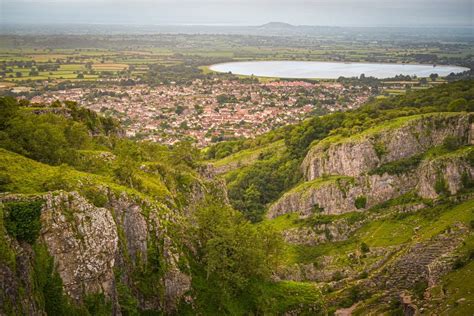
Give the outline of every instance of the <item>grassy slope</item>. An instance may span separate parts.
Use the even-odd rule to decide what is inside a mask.
[[[246,149],[230,155],[224,158],[218,160],[210,161],[216,168],[225,171],[223,172],[228,172],[234,169],[243,167],[248,166],[255,162],[258,158],[260,154],[269,152],[273,154],[276,154],[284,149],[284,144],[283,139],[266,145],[254,148]]]
[[[433,297],[433,310],[443,315],[470,315],[474,310],[474,281],[474,261],[472,260],[464,266],[449,273],[443,277],[439,285],[430,291]],[[474,236],[472,236],[465,241],[465,244],[460,251],[472,251],[474,248]]]
[[[59,177],[73,189],[77,189],[83,184],[90,186],[106,186],[119,193],[126,192],[132,196],[137,196],[148,199],[147,195],[132,189],[114,183],[110,177],[81,172],[68,167],[56,167],[40,163],[20,155],[0,148],[0,171],[6,172],[10,177],[11,183],[5,186],[6,190],[13,193],[30,194],[46,193],[45,184]],[[313,285],[302,282],[285,282],[262,284],[260,290],[263,294],[259,299],[260,306],[266,313],[277,314],[293,309],[314,307],[319,309],[322,305],[321,294],[319,289]],[[171,196],[165,186],[155,177],[142,173],[141,178],[145,185],[156,193],[161,193],[163,198]],[[13,255],[8,248],[3,240],[5,233],[0,232],[0,261],[11,263]],[[245,298],[243,296],[242,306],[235,306],[236,310],[246,313]],[[3,217],[0,215],[0,224]]]
[[[405,216],[398,217],[390,214],[377,220],[369,221],[356,231],[351,238],[345,241],[331,242],[313,246],[287,244],[285,251],[286,263],[288,264],[317,262],[321,256],[329,255],[334,257],[343,265],[347,263],[347,255],[359,249],[362,242],[366,243],[370,247],[384,247],[404,245],[411,242],[414,237],[418,241],[426,240],[442,232],[447,228],[457,222],[461,222],[467,225],[474,219],[474,200],[470,200],[455,206],[440,206],[429,208],[429,207]],[[270,225],[277,230],[282,231],[303,226],[302,222],[297,220],[297,214],[285,214],[274,219],[265,221],[265,225]],[[415,227],[419,227],[417,233],[415,233]],[[391,212],[388,209],[381,212]]]
[[[337,134],[333,136],[328,137],[316,143],[313,147],[321,148],[325,148],[329,145],[333,145],[341,143],[356,142],[368,138],[372,137],[383,132],[388,131],[406,126],[418,120],[430,117],[441,117],[439,116],[448,117],[457,116],[463,114],[458,112],[453,113],[451,112],[435,112],[437,113],[418,114],[416,115],[399,117],[382,123],[375,126],[367,129],[359,133],[353,135],[349,137],[343,137]]]
[[[76,189],[85,184],[92,186],[102,186],[104,185],[117,192],[126,192],[132,196],[139,196],[142,198],[149,199],[146,195],[130,188],[114,183],[111,177],[102,176],[85,172],[81,172],[66,166],[51,166],[37,162],[15,153],[0,148],[0,170],[5,172],[10,176],[11,182],[3,187],[8,192],[27,194],[43,193],[48,191],[47,185],[52,182],[60,180],[72,189]],[[164,201],[170,194],[166,187],[155,177],[147,176],[143,174],[142,179],[153,197]]]

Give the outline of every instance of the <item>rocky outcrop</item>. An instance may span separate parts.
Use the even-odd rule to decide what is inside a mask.
[[[419,312],[418,307],[414,304],[410,295],[406,293],[402,293],[399,297],[403,313],[403,315],[408,316],[414,316],[419,314]]]
[[[315,245],[331,241],[334,242],[347,240],[352,233],[362,226],[365,221],[361,220],[350,224],[346,217],[329,223],[318,224],[311,226],[296,227],[285,230],[282,233],[284,241],[290,244],[314,246]]]
[[[268,218],[273,218],[286,213],[296,212],[303,217],[307,217],[313,214],[316,208],[324,214],[333,215],[362,210],[409,192],[416,185],[416,180],[411,177],[384,174],[382,175],[364,176],[353,179],[341,178],[334,180],[326,181],[318,186],[307,185],[302,189],[298,188],[287,193],[269,208],[267,215]],[[357,199],[361,200],[360,204],[356,203]]]
[[[179,241],[170,231],[178,215],[157,202],[150,202],[124,192],[118,193],[102,186],[98,191],[107,196],[107,203],[102,207],[95,206],[77,192],[53,192],[33,197],[44,201],[40,219],[41,225],[40,235],[36,243],[43,244],[54,261],[54,266],[62,280],[64,291],[76,304],[81,305],[87,296],[102,293],[112,304],[114,314],[120,314],[117,284],[125,284],[138,300],[138,308],[142,310],[152,310],[170,313],[175,310],[181,299],[191,302],[193,297],[184,296],[191,290],[191,278],[186,267],[186,260],[178,245]],[[30,246],[25,243],[20,245],[13,238],[9,243],[14,246],[17,257],[16,272],[6,267],[0,269],[0,277],[12,285],[5,289],[1,293],[12,293],[9,302],[14,302],[19,299],[20,288],[28,287],[35,259]],[[21,303],[25,313],[34,314],[37,309],[33,293],[27,294],[22,299],[27,303]],[[152,288],[160,289],[152,296],[141,292],[138,282],[154,282]],[[30,200],[31,196],[15,195],[1,196],[1,202]],[[148,280],[136,279],[152,268],[156,270],[156,276]],[[148,258],[153,248],[153,262],[160,261],[159,265],[150,268]],[[24,271],[24,278],[18,278],[18,271]],[[18,262],[25,262],[24,269],[18,266]]]
[[[471,133],[471,125],[469,121],[469,114],[438,113],[405,117],[393,120],[380,127],[373,128],[351,137],[340,139],[325,139],[311,149],[303,161],[302,167],[306,180],[312,180],[327,175],[335,175],[358,176],[383,164],[419,154],[434,146],[442,144],[446,137],[451,136],[461,139],[463,143],[468,144]]]
[[[454,227],[428,241],[417,243],[410,247],[406,253],[402,255],[389,266],[386,271],[377,276],[373,280],[379,287],[389,289],[394,294],[400,293],[404,290],[411,290],[417,282],[424,281],[428,284],[428,280],[438,280],[443,271],[448,271],[450,267],[450,260],[440,260],[440,258],[450,257],[454,250],[461,245],[468,231],[463,225],[458,225]],[[445,269],[439,267],[435,269],[432,267],[437,266],[443,261],[447,266]]]
[[[424,161],[417,173],[418,183],[415,189],[422,198],[437,198],[440,193],[451,194],[455,194],[461,190],[465,184],[464,181],[472,181],[474,178],[474,166],[473,166],[458,155],[448,156],[437,159]]]
[[[57,194],[49,194],[44,197],[45,203],[41,216],[42,227],[41,236],[54,259],[59,273],[63,282],[65,292],[76,301],[80,301],[87,293],[103,293],[109,298],[114,297],[114,274],[113,270],[118,243],[117,227],[109,211],[104,208],[98,208],[90,204],[76,192],[67,193],[61,192]]]
[[[371,175],[367,174],[355,178],[343,177],[336,177],[322,178],[304,183],[283,195],[278,201],[271,205],[267,214],[267,218],[273,218],[286,213],[296,212],[302,217],[307,217],[320,210],[323,214],[339,214],[366,209],[409,192],[415,192],[423,198],[436,198],[441,194],[456,194],[464,188],[466,180],[471,183],[474,179],[474,167],[467,161],[466,157],[472,149],[468,148],[467,150],[462,149],[456,152],[443,155],[433,159],[426,159],[415,169],[399,174],[392,174],[384,173],[380,175],[376,174]],[[358,198],[361,202],[356,206]]]
[[[474,123],[471,124],[471,125],[469,137],[469,142],[467,142],[471,145],[474,145]]]

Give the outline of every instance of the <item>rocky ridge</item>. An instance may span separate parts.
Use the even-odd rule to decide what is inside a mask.
[[[448,137],[459,139],[463,145],[471,144],[473,130],[469,121],[469,115],[465,114],[450,115],[436,115],[409,120],[410,124],[395,129],[393,139],[387,141],[388,145],[380,140],[390,137],[387,131],[377,135],[378,142],[387,148],[381,159],[378,158],[373,147],[373,138],[363,138],[357,142],[344,142],[330,146],[325,152],[318,145],[308,153],[302,166],[306,171],[307,181],[286,193],[270,207],[266,217],[273,218],[286,213],[297,212],[303,217],[308,217],[318,210],[325,214],[339,214],[366,209],[413,191],[423,198],[437,198],[440,194],[440,185],[445,186],[449,194],[455,194],[463,188],[463,177],[474,179],[474,168],[465,158],[469,151],[463,151],[458,154],[447,153],[435,158],[425,157],[418,165],[403,172],[391,173],[387,172],[371,173],[378,167],[384,166],[382,162],[387,163],[425,153],[434,146],[440,145]],[[424,146],[420,140],[410,139],[405,133],[413,134],[415,130],[420,134],[430,135]],[[419,127],[441,126],[436,132],[428,133]],[[404,151],[398,151],[395,143],[404,139]],[[361,147],[370,148],[371,155],[364,150],[360,151]],[[338,165],[331,163],[331,161],[338,161]],[[373,158],[367,159],[366,154]],[[316,178],[315,175],[324,175]],[[331,172],[330,176],[325,174]]]

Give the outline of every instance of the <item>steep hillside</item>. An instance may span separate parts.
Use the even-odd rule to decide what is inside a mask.
[[[473,258],[474,188],[474,118],[472,114],[474,93],[472,81],[441,86],[437,91],[419,92],[401,97],[373,102],[353,112],[339,113],[312,119],[286,130],[283,137],[285,145],[276,154],[268,153],[248,162],[245,166],[227,170],[224,176],[229,186],[231,203],[246,214],[253,214],[252,209],[260,203],[263,210],[259,225],[271,227],[280,233],[284,239],[282,260],[276,271],[278,279],[304,282],[317,285],[323,292],[328,312],[342,315],[355,314],[407,313],[425,311],[461,315],[474,310],[474,294],[459,278],[462,271],[470,276],[470,263]],[[297,179],[283,183],[278,172],[289,165]],[[262,199],[267,189],[278,187],[272,198]],[[237,197],[231,194],[239,186]],[[240,156],[238,151],[227,158]],[[446,307],[441,301],[450,302]]]
[[[32,107],[28,102],[0,97],[0,315],[142,315],[180,314],[185,315],[324,315],[425,313],[463,315],[473,313],[474,300],[471,283],[464,281],[473,274],[474,228],[474,84],[466,81],[440,86],[436,89],[372,102],[357,110],[312,118],[298,125],[285,127],[253,139],[219,143],[201,152],[189,143],[179,143],[171,147],[125,139],[115,122],[84,110],[70,102]]]
[[[270,277],[277,258],[279,239],[271,230],[256,229],[229,207],[224,182],[213,177],[212,170],[198,161],[198,152],[188,144],[182,143],[170,148],[148,143],[135,143],[85,125],[66,110],[58,111],[46,107],[39,113],[6,98],[1,100],[2,118],[2,147],[10,149],[0,149],[0,257],[0,313],[8,315],[33,314],[63,315],[70,313],[79,315],[196,314],[246,314],[252,311],[273,313],[303,310],[319,311],[323,308],[320,292],[315,286],[293,282],[276,282]]]

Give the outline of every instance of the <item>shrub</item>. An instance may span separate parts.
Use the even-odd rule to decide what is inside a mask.
[[[464,172],[461,176],[461,182],[463,186],[463,188],[468,189],[473,188],[474,186],[474,179],[471,179],[470,175],[466,172]]]
[[[343,279],[344,277],[343,273],[342,272],[338,270],[339,271],[334,272],[332,276],[332,280],[334,281],[338,281]]]
[[[470,166],[474,166],[474,150],[472,150],[468,153],[467,158],[467,160],[470,165]]]
[[[448,106],[448,111],[453,112],[466,111],[468,108],[468,102],[463,98],[458,98],[460,99],[453,100]]]
[[[366,271],[364,271],[359,275],[359,279],[366,279],[368,276],[368,272]]]
[[[6,173],[0,172],[0,192],[4,191],[4,189],[2,189],[2,186],[12,183],[12,180],[10,176]]]
[[[36,240],[39,234],[41,228],[40,217],[43,201],[32,201],[30,202],[10,202],[5,204],[7,212],[7,216],[5,219],[5,226],[9,234],[18,240],[27,242],[33,244]]]
[[[434,188],[436,193],[440,195],[448,195],[449,193],[448,187],[446,182],[444,178],[441,174],[439,174],[436,179]]]
[[[321,207],[320,207],[318,203],[317,203],[313,205],[312,208],[312,212],[315,213],[321,213],[325,210]]]
[[[361,251],[364,253],[366,253],[370,251],[370,249],[368,245],[364,242],[363,241],[360,247]]]
[[[90,202],[97,207],[104,207],[108,201],[108,197],[96,187],[89,186],[87,187],[82,188],[81,192],[86,199]]]
[[[375,151],[378,158],[381,159],[387,152],[387,150],[384,144],[380,142],[375,142],[377,143],[374,143],[373,147]]]
[[[366,207],[367,202],[367,198],[364,196],[360,196],[355,199],[355,207],[358,209],[362,209]]]
[[[458,137],[453,136],[449,136],[445,138],[443,142],[443,146],[446,150],[450,151],[454,151],[458,149],[462,144],[462,140]]]
[[[425,292],[428,287],[428,285],[427,281],[423,279],[415,283],[413,287],[413,293],[420,299],[422,299]]]
[[[348,218],[347,216],[347,221],[349,225],[356,224],[354,223],[359,222],[365,219],[366,217],[366,215],[360,212],[353,212]]]
[[[95,294],[89,294],[85,297],[84,302],[85,306],[90,314],[91,315],[104,316],[113,314],[112,313],[112,309],[111,302],[105,298],[104,294],[102,293],[97,293]]]
[[[453,265],[453,269],[456,270],[461,268],[465,266],[467,263],[466,259],[462,257],[459,257],[461,258],[457,258],[454,262]]]
[[[419,165],[423,158],[422,154],[416,155],[408,158],[400,159],[400,160],[388,163],[381,166],[372,170],[369,174],[376,174],[381,175],[387,173],[392,175],[396,175],[400,174],[405,173],[415,168]]]

